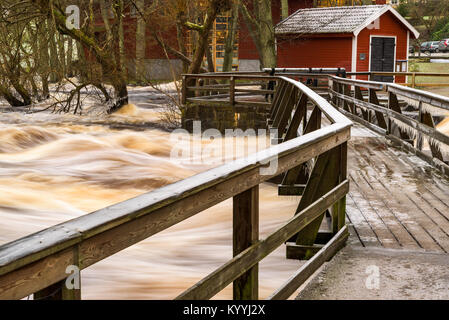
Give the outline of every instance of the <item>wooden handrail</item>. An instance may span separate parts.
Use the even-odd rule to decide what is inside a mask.
[[[376,82],[335,77],[329,76],[330,83],[329,88],[333,103],[342,113],[396,142],[438,168],[444,173],[449,174],[449,165],[445,160],[441,150],[436,143],[449,147],[449,136],[437,130],[431,115],[423,106],[424,103],[441,110],[443,115],[449,108],[449,98],[441,95],[392,83],[380,83]],[[402,113],[399,103],[398,97],[403,97],[417,102],[418,107],[416,119]],[[382,105],[378,100],[376,91],[385,92],[388,96],[388,104]],[[430,155],[422,151],[424,136],[428,140],[430,148]],[[369,89],[369,101],[365,101],[361,93],[361,88]],[[413,139],[404,127],[416,133]],[[350,87],[354,87],[354,94],[351,94]],[[362,110],[361,115],[357,110],[358,108]]]
[[[234,252],[235,257],[227,264],[204,280],[209,284],[201,289],[197,286],[187,292],[196,293],[185,297],[209,297],[226,284],[234,281],[234,297],[241,299],[257,299],[257,264],[267,253],[280,245],[288,238],[297,234],[298,244],[311,241],[317,236],[316,221],[322,218],[328,208],[334,206],[331,211],[338,227],[333,233],[339,242],[348,235],[337,231],[344,229],[344,197],[348,190],[348,183],[346,179],[346,150],[352,122],[316,93],[303,84],[286,77],[246,76],[237,74],[221,75],[193,75],[192,78],[228,79],[232,90],[232,79],[252,79],[277,82],[297,94],[290,96],[289,101],[292,109],[306,122],[305,109],[308,101],[314,105],[316,110],[308,121],[307,131],[289,136],[284,142],[262,151],[139,196],[46,229],[36,233],[0,246],[0,299],[19,299],[34,293],[36,297],[48,297],[55,289],[61,291],[59,298],[80,299],[80,293],[73,294],[65,287],[66,267],[74,264],[81,270],[229,198],[234,197],[234,209],[240,225],[238,229],[249,235],[242,240],[241,233],[234,230],[234,243],[239,249]],[[307,183],[297,211],[293,218],[265,240],[256,240],[258,194],[257,187],[261,183],[299,167],[313,158],[317,164]],[[263,175],[262,171],[271,160],[277,164],[272,172]],[[331,124],[321,129],[321,111],[330,119]],[[182,92],[188,91],[187,81],[191,75],[185,75]],[[333,255],[338,248],[332,245],[325,255]],[[286,116],[285,105],[279,104],[276,109]],[[223,281],[225,266],[231,266],[233,271],[227,274]],[[286,125],[287,132],[296,132],[291,123]],[[295,282],[288,287],[300,286],[301,282]],[[280,102],[284,99],[273,99]]]

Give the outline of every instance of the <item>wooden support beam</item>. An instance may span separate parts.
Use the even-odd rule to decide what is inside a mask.
[[[187,102],[187,78],[184,74],[182,77],[182,103],[184,106]]]
[[[318,251],[322,249],[324,245],[320,244],[315,244],[310,246],[306,245],[297,245],[296,243],[292,242],[287,242],[286,245],[286,258],[288,259],[299,260],[303,260],[305,256],[306,257],[308,257],[305,259],[309,259],[315,255]]]
[[[344,85],[343,94],[346,96],[350,96],[351,92],[350,87],[350,85]],[[344,99],[343,105],[343,109],[349,112],[350,111],[349,107],[349,103],[345,100]]]
[[[277,84],[275,95],[272,102],[272,107],[270,113],[270,120],[273,121],[276,114],[278,110],[280,103],[280,101],[284,93],[286,86],[286,82],[281,80],[279,80]]]
[[[356,99],[361,101],[365,101],[363,97],[363,95],[359,86],[355,86],[355,97]],[[367,121],[368,121],[368,114],[367,110],[361,109],[363,119]],[[354,108],[355,114],[357,114],[355,107]]]
[[[298,213],[317,199],[337,185],[340,178],[340,164],[341,150],[339,146],[319,156],[313,169],[303,195],[296,211]],[[296,238],[296,244],[301,245],[313,245],[314,243],[324,215],[324,211],[321,215],[300,232],[298,234]],[[310,258],[306,256],[303,258],[307,259]]]
[[[284,185],[280,184],[279,186],[278,184],[278,195],[281,196],[299,196],[303,194],[304,190],[306,185],[304,184]]]
[[[377,120],[378,126],[384,129],[387,129],[387,125],[384,117],[382,113],[378,111],[375,111],[376,118]],[[373,89],[369,89],[369,103],[370,103],[381,106],[380,105],[380,104],[375,90]]]
[[[224,288],[236,278],[244,273],[259,261],[272,252],[289,238],[302,229],[335,202],[349,192],[349,182],[345,181],[305,209],[296,215],[280,228],[272,233],[265,239],[258,242],[240,254],[229,261],[202,280],[181,294],[176,299],[190,300],[209,299]]]
[[[235,257],[259,240],[259,187],[258,185],[233,197],[233,256]],[[233,282],[233,296],[234,300],[258,300],[258,266],[257,264]]]
[[[230,95],[229,97],[230,105],[234,106],[235,104],[235,79],[232,75],[230,78]]]
[[[288,123],[291,119],[292,113],[294,107],[297,103],[298,89],[294,87],[291,94],[289,99],[288,99],[278,123],[277,127],[278,129],[279,136],[283,136],[286,129]]]
[[[287,87],[283,96],[281,99],[281,102],[274,118],[273,125],[274,127],[278,128],[280,122],[284,114],[284,111],[290,98],[293,94],[295,86],[291,83],[287,83]],[[281,132],[278,133],[281,134]]]
[[[435,123],[434,123],[432,115],[430,113],[422,111],[420,115],[420,122],[432,128],[435,128]],[[432,143],[431,139],[428,139],[428,141],[431,151],[433,157],[438,159],[444,162],[444,159],[442,154],[438,147],[438,146],[433,143]]]
[[[308,178],[307,174],[305,171],[305,164],[302,164],[299,166],[291,169],[286,172],[282,181],[282,185],[292,185],[296,183],[305,184]],[[321,110],[316,106],[313,110],[309,120],[304,130],[303,135],[305,135],[316,130],[318,130],[321,122]],[[305,101],[303,113],[306,115],[306,110],[307,106]],[[301,115],[301,111],[299,115]]]
[[[307,112],[307,95],[303,94],[302,94],[299,100],[295,110],[294,114],[290,123],[287,129],[287,131],[285,137],[283,141],[287,141],[297,137],[298,135],[298,131],[300,124]]]
[[[399,105],[399,103],[396,94],[389,92],[388,95],[388,108],[402,115],[402,111]],[[404,140],[410,140],[410,138],[408,134],[403,129],[398,127],[399,135],[400,133],[400,138]],[[393,134],[393,124],[391,120],[389,120],[389,124],[388,129],[389,134]]]

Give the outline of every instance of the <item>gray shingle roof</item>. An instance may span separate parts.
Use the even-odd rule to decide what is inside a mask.
[[[357,6],[335,7],[300,9],[284,20],[279,23],[275,28],[275,34],[299,33],[303,34],[320,33],[352,33],[372,16],[377,14],[384,9],[387,5],[367,5],[365,6]]]

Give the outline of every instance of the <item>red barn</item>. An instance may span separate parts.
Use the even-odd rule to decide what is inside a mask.
[[[276,34],[278,61],[278,67],[324,67],[328,68],[343,67],[348,71],[355,72],[378,71],[407,71],[408,65],[408,49],[411,36],[418,39],[419,33],[394,9],[388,5],[370,5],[366,6],[336,7],[300,9],[277,25],[275,29]],[[392,77],[378,77],[373,80],[386,81],[393,81]],[[395,82],[405,82],[404,77],[396,77]]]

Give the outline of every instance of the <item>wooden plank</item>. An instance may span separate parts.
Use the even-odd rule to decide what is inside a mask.
[[[259,240],[259,187],[258,185],[233,197],[233,256],[236,256],[254,244]],[[238,278],[233,283],[233,300],[258,300],[258,265],[256,264],[249,270]]]
[[[184,106],[187,102],[187,78],[184,74],[182,77],[182,90],[181,95],[182,93],[182,99],[181,101]]]
[[[386,84],[382,82],[378,82],[362,80],[358,80],[346,78],[342,78],[334,76],[330,77],[336,82],[342,84],[353,86],[357,86],[369,89],[380,90],[384,90]]]
[[[238,89],[236,87],[235,92],[242,93],[254,93],[262,95],[269,94],[273,94],[277,91],[273,90],[255,89],[244,89],[246,88]]]
[[[281,120],[284,115],[284,111],[287,106],[287,105],[293,94],[294,90],[294,85],[290,83],[288,83],[284,94],[280,101],[279,107],[273,119],[273,127],[278,128],[279,124]],[[284,132],[279,132],[280,136]]]
[[[6,275],[0,276],[0,300],[22,299],[23,298],[64,279],[68,276],[66,273],[66,267],[76,263],[76,257],[73,250],[70,248],[51,255],[45,258],[29,264]],[[32,250],[35,248],[28,248]]]
[[[285,137],[283,141],[287,141],[292,139],[298,136],[298,130],[301,122],[306,115],[307,111],[307,96],[304,94],[302,94],[296,106],[294,114],[290,123],[289,124]]]
[[[375,113],[378,124],[378,126],[385,130],[387,129],[387,125],[382,112],[376,111],[375,109]],[[379,100],[378,100],[376,92],[374,89],[369,89],[369,103],[370,103],[381,106],[380,105]]]
[[[420,114],[420,118],[419,120],[425,125],[431,128],[435,128],[435,126],[432,115],[430,113],[426,112],[421,112]],[[442,161],[444,161],[443,155],[442,154],[438,147],[429,139],[428,140],[428,141],[431,151],[433,157],[438,159]],[[443,137],[447,137],[447,141],[446,145],[449,146],[449,136],[447,136],[443,134]]]
[[[388,108],[394,111],[399,114],[401,114],[402,113],[397,97],[394,93],[390,92],[388,92]],[[400,133],[400,138],[403,140],[409,141],[411,139],[410,138],[406,131],[399,127],[398,126],[399,135]],[[393,134],[393,130],[392,126],[393,124],[391,120],[389,120],[388,130],[390,134]]]
[[[181,294],[175,299],[190,300],[200,300],[209,299],[224,288],[235,279],[247,271],[258,262],[277,248],[289,238],[306,226],[330,206],[337,201],[347,193],[349,189],[349,182],[345,181],[296,215],[280,228],[271,234],[264,240],[258,242],[235,257],[193,286]]]
[[[402,197],[401,192],[396,192],[392,189],[386,189],[385,186],[380,179],[376,177],[376,173],[367,174],[360,172],[359,174],[364,176],[370,183],[374,189],[374,193],[379,197],[386,207],[400,222],[406,229],[420,247],[428,250],[441,251],[441,250],[429,234],[425,232],[423,226],[415,219],[416,217],[413,211],[404,201],[401,201]]]
[[[282,116],[280,117],[279,122],[277,126],[279,136],[283,136],[287,126],[288,122],[291,120],[293,108],[297,104],[298,98],[297,100],[298,92],[299,90],[295,87],[294,86],[292,93],[285,106],[283,110]]]
[[[326,193],[336,185],[338,185],[339,176],[340,174],[339,153],[340,149],[337,147],[319,156],[313,169],[310,175],[310,177],[303,195],[297,208],[296,212],[300,212],[305,207],[312,203],[317,198]],[[322,215],[313,221],[303,230],[297,235],[296,244],[301,245],[313,245],[324,215],[324,210]],[[305,257],[306,260],[309,257]]]
[[[273,123],[275,115],[278,111],[279,107],[287,85],[286,82],[282,81],[279,81],[278,83],[278,87],[277,87],[275,96],[273,100],[272,105],[270,116],[271,123],[272,121]]]
[[[291,277],[277,290],[267,299],[271,300],[279,300],[288,299],[310,276],[325,262],[329,260],[344,246],[349,234],[347,226],[344,226],[332,239],[329,243],[326,244],[323,248],[308,261]]]
[[[380,199],[380,195],[369,189],[370,187],[366,186],[366,182],[361,179],[356,170],[350,174],[354,186],[351,191],[351,194],[354,200],[361,209],[363,215],[372,229],[381,245],[386,248],[390,248],[397,249],[401,247],[400,242],[396,239],[400,236],[404,243],[409,243],[411,247],[417,247],[416,244],[405,229],[401,228],[401,225],[395,221],[395,217],[383,210],[384,206]]]
[[[287,242],[286,245],[286,257],[287,259],[298,260],[303,260],[305,256],[309,259],[315,255],[318,251],[322,249],[323,245],[321,244],[315,244],[311,246],[305,245],[297,245],[296,243],[292,242]]]
[[[295,168],[290,169],[285,173],[282,181],[282,185],[292,185],[296,183],[306,183],[308,179],[305,172],[305,164],[301,164],[301,165]],[[304,135],[313,132],[319,128],[319,121],[321,118],[321,114],[319,108],[315,107],[312,112],[303,133]],[[299,116],[303,115],[306,116],[306,111],[307,105],[305,104],[302,112],[299,112]],[[294,126],[297,124],[299,118],[295,118]]]
[[[229,100],[231,105],[234,106],[235,104],[235,79],[232,75],[230,78],[230,91]]]
[[[364,99],[363,95],[360,88],[361,87],[355,86],[355,93],[354,91],[355,97],[354,95],[355,99],[356,99],[360,101],[365,102]],[[362,115],[362,116],[364,120],[369,122],[368,119],[368,110],[367,110],[363,108],[361,109]],[[356,111],[356,108],[353,109]],[[357,114],[357,112],[354,113]]]
[[[281,196],[299,196],[303,194],[306,184],[294,184],[292,185],[278,185],[278,195]]]
[[[368,223],[365,217],[362,212],[362,210],[359,206],[354,200],[351,192],[349,192],[347,196],[347,204],[346,211],[348,218],[350,222],[353,226],[360,241],[363,247],[380,247],[381,245],[372,229]]]

